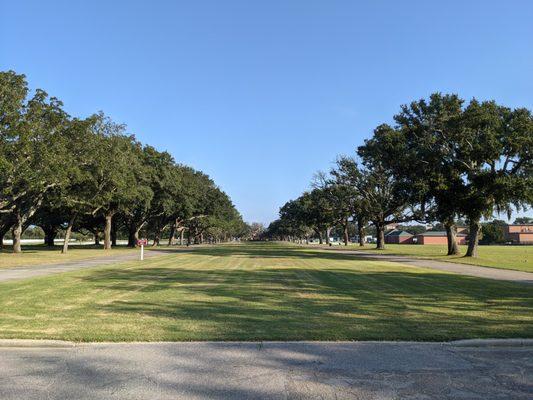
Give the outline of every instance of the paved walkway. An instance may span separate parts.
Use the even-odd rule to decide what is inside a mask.
[[[442,343],[390,343],[385,342],[313,343],[233,343],[207,342],[203,343],[175,343],[85,344],[72,347],[0,348],[0,398],[4,400],[61,399],[286,399],[404,399],[533,399],[533,346],[487,347],[468,347]]]
[[[70,261],[68,262],[36,266],[5,268],[0,269],[0,282],[24,279],[46,275],[71,271],[119,262],[128,261],[139,259],[139,252],[133,252],[129,254],[122,254],[112,255],[83,260]],[[144,251],[144,257],[148,258],[162,255],[169,254],[155,250]]]
[[[398,255],[369,253],[366,251],[346,250],[335,248],[323,248],[323,249],[349,254],[357,255],[358,257],[376,260],[382,260],[400,263],[417,267],[427,268],[471,276],[499,280],[511,281],[529,284],[533,284],[533,273],[521,271],[484,267],[472,265],[424,259],[411,258],[411,257]]]

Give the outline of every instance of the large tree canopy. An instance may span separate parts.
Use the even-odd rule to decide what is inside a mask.
[[[61,102],[38,88],[31,96],[24,76],[9,71],[0,73],[0,209],[0,244],[7,230],[12,229],[15,253],[21,251],[21,234],[30,224],[37,224],[45,230],[47,244],[53,245],[53,240],[59,230],[63,231],[66,238],[62,251],[67,252],[69,236],[73,230],[91,231],[98,243],[100,232],[104,233],[104,248],[109,249],[115,243],[119,232],[126,232],[130,246],[135,244],[141,230],[151,235],[157,245],[162,234],[171,227],[171,240],[178,229],[182,233],[188,231],[189,240],[200,243],[206,235],[212,240],[234,237],[246,231],[240,215],[227,195],[206,175],[189,167],[177,164],[169,154],[138,142],[126,129],[125,125],[116,123],[102,113],[95,114],[85,119],[72,118],[63,111]]]
[[[384,248],[384,232],[388,224],[412,221],[431,223],[437,222],[446,228],[448,239],[448,254],[459,254],[456,236],[456,220],[467,218],[469,229],[467,256],[476,256],[482,218],[492,217],[494,213],[507,213],[509,218],[512,211],[528,208],[533,203],[533,119],[531,111],[524,108],[511,109],[490,101],[481,102],[474,99],[467,103],[457,95],[434,93],[427,99],[420,99],[402,107],[399,113],[394,116],[394,125],[381,124],[374,130],[373,135],[358,147],[356,157],[340,157],[328,181],[323,202],[315,200],[313,218],[300,219],[316,230],[324,220],[328,226],[341,224],[346,233],[348,217],[357,222],[361,241],[366,223],[370,221],[376,228],[378,248]],[[275,232],[286,232],[296,225],[292,203],[288,203],[280,212],[280,220],[270,226]],[[310,196],[305,192],[298,201]]]

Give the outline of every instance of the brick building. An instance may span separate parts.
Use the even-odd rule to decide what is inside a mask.
[[[511,242],[514,244],[533,244],[533,224],[523,224],[521,225],[507,225],[505,231],[505,235],[506,241]]]
[[[412,239],[413,239],[414,236],[408,232],[399,230],[393,230],[385,234],[385,243],[388,244],[402,244],[413,243]]]
[[[416,235],[416,244],[440,244],[447,245],[447,235],[445,231],[429,231]],[[456,238],[457,236],[457,242],[460,246],[466,244],[466,239],[467,235],[463,233],[457,233]]]

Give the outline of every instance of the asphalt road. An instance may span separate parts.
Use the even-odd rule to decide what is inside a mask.
[[[127,261],[138,260],[141,255],[137,252],[133,252],[129,254],[121,254],[98,257],[90,259],[72,261],[61,263],[4,268],[0,268],[0,282],[25,279],[46,275],[71,271],[111,264],[118,262],[123,262]],[[168,254],[155,250],[144,251],[144,258],[148,258]]]
[[[41,342],[40,347],[12,347],[15,342],[3,341],[8,347],[0,347],[0,400],[59,399],[270,399],[491,399],[533,399],[533,346],[490,346],[474,347],[440,343],[389,343],[385,342],[313,343],[172,343],[88,344],[58,347],[47,347]]]

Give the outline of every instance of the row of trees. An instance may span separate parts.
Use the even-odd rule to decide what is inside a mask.
[[[304,238],[315,232],[320,239],[324,234],[329,241],[329,229],[340,224],[347,233],[347,222],[351,220],[357,223],[361,245],[365,227],[371,222],[377,233],[377,248],[384,248],[384,235],[386,225],[414,221],[429,223],[437,221],[443,224],[447,233],[449,254],[460,254],[456,239],[456,222],[458,218],[465,218],[469,226],[468,256],[476,257],[482,219],[491,217],[495,212],[510,214],[514,210],[527,209],[533,203],[533,117],[531,111],[525,108],[512,109],[490,101],[481,102],[474,99],[467,103],[456,95],[436,93],[426,98],[401,107],[400,112],[394,116],[394,125],[382,124],[375,129],[372,137],[359,147],[354,157],[340,156],[334,168],[327,174],[319,174],[313,189],[283,206],[280,211],[280,218],[269,226],[268,236]]]
[[[163,232],[168,232],[170,244],[178,234],[182,242],[186,232],[188,241],[221,240],[240,235],[246,227],[230,199],[208,176],[187,166],[176,163],[170,154],[140,143],[131,135],[126,134],[125,126],[114,122],[101,112],[84,119],[73,118],[64,111],[60,101],[39,89],[30,95],[25,76],[9,71],[0,73],[0,243],[8,232],[12,232],[14,252],[21,252],[21,236],[25,229],[33,225],[40,226],[45,233],[47,243],[52,244],[59,230],[63,230],[65,238],[63,252],[67,251],[71,231],[92,232],[97,243],[103,232],[104,249],[108,249],[115,243],[119,234],[127,235],[129,245],[134,247],[141,232],[151,236],[155,244],[159,244]]]

